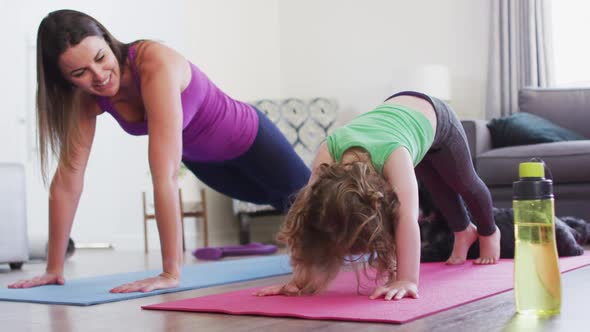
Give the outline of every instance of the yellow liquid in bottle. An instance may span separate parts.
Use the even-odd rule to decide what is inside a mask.
[[[515,223],[515,267],[514,271],[516,303],[517,312],[521,314],[542,315],[552,315],[560,312],[561,302],[561,276],[559,271],[553,224],[539,223]]]

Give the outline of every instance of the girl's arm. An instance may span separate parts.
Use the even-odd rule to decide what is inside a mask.
[[[387,299],[400,299],[407,296],[417,297],[417,289],[419,281],[420,253],[420,236],[418,222],[419,205],[418,198],[418,186],[411,157],[406,148],[396,148],[389,157],[384,165],[383,174],[385,178],[395,189],[399,200],[398,221],[394,226],[396,230],[395,237],[396,244],[397,266],[396,281],[391,281],[386,285],[377,289],[371,297],[374,298],[383,296]]]
[[[292,276],[288,283],[269,286],[256,291],[253,295],[260,296],[266,296],[281,295],[294,296],[314,294],[324,289],[336,276],[340,268],[340,263],[329,271],[312,267],[307,267],[305,270],[300,267],[294,267]]]
[[[309,181],[310,184],[317,174],[317,170],[321,164],[330,164],[334,163],[334,160],[330,154],[327,144],[328,143],[324,141],[319,147],[315,158],[312,164],[311,175]]]
[[[138,48],[138,69],[141,80],[141,89],[148,125],[148,135],[149,139],[148,156],[153,185],[156,218],[160,239],[163,262],[163,273],[156,277],[141,280],[114,288],[110,291],[115,293],[140,291],[145,292],[157,289],[176,287],[180,281],[182,261],[181,219],[177,192],[178,188],[177,176],[182,154],[182,132],[183,118],[181,98],[183,83],[187,81],[187,72],[190,80],[190,67],[185,58],[171,49],[155,42],[146,42]]]
[[[71,168],[60,161],[50,184],[49,211],[49,225],[48,260],[45,274],[29,280],[22,280],[8,286],[12,288],[25,288],[49,284],[64,284],[63,269],[67,245],[74,218],[83,189],[84,175],[90,153],[96,126],[97,105],[90,97],[83,95],[79,123],[79,139],[74,146],[74,152],[71,157]]]

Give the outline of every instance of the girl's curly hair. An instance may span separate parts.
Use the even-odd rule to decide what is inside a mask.
[[[397,221],[398,198],[394,190],[381,175],[377,173],[369,162],[356,161],[344,164],[336,163],[331,165],[321,164],[314,180],[300,191],[286,217],[285,222],[277,235],[277,240],[287,245],[290,251],[292,264],[300,279],[296,282],[303,293],[313,293],[321,290],[336,276],[344,260],[348,257],[367,254],[368,265],[377,269],[376,280],[394,280],[395,268],[395,229],[394,225]]]

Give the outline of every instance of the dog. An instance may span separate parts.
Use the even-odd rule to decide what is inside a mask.
[[[420,201],[420,218],[419,222],[421,242],[421,262],[436,262],[445,261],[451,254],[454,240],[454,236],[447,223],[434,205],[428,193],[423,187],[419,187]],[[578,256],[584,253],[584,245],[590,244],[590,223],[582,219],[570,216],[564,217],[555,217],[555,230],[557,250],[560,257],[569,256]],[[501,234],[500,253],[500,258],[514,258],[515,239],[514,234],[514,216],[512,208],[493,208],[493,216]],[[468,253],[468,259],[474,259],[479,257],[479,245],[477,240],[471,247]]]

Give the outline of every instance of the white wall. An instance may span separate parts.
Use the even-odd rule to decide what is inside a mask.
[[[218,86],[232,97],[245,101],[262,98],[275,98],[280,96],[280,80],[279,17],[278,6],[279,0],[208,0],[192,1],[188,0],[190,12],[187,49],[189,58],[195,62]]]
[[[29,142],[33,137],[34,79],[31,87],[32,64],[27,50],[35,36],[38,23],[48,11],[66,7],[86,11],[104,23],[123,42],[141,38],[158,39],[179,50],[204,71],[218,85],[233,97],[246,101],[261,98],[326,96],[338,100],[344,120],[369,109],[393,91],[403,88],[404,77],[395,76],[399,71],[419,64],[438,63],[450,66],[453,86],[453,105],[461,117],[483,117],[488,37],[488,2],[484,0],[362,0],[179,0],[164,2],[157,0],[97,1],[85,0],[30,0],[19,2],[1,1],[2,41],[10,45],[10,52],[0,52],[3,80],[0,84],[0,96],[4,106],[0,111],[0,160],[27,161],[29,172],[29,226],[31,235],[45,234],[47,227],[47,197],[40,185]],[[142,249],[142,218],[140,190],[147,186],[148,177],[146,137],[130,137],[122,131],[113,119],[106,115],[100,117],[94,146],[86,178],[86,185],[72,234],[76,242],[110,242],[120,249]],[[233,242],[237,237],[237,227],[229,199],[209,190],[210,234],[213,245]],[[276,228],[261,220],[252,227],[270,233]],[[187,225],[189,247],[194,244],[194,226],[190,221]],[[157,247],[156,227],[151,225],[151,245]],[[24,125],[19,122],[22,117],[29,120]],[[267,237],[253,236],[257,240],[271,239]]]
[[[281,85],[283,95],[309,97],[318,95],[336,98],[346,119],[354,114],[367,111],[395,91],[403,89],[407,78],[397,75],[415,66],[423,64],[443,64],[450,68],[452,79],[452,104],[460,116],[483,118],[487,65],[489,6],[488,0],[413,0],[288,0],[279,2],[281,54]]]
[[[13,12],[7,1],[0,1],[0,20],[1,24],[0,33],[0,39],[3,45],[3,50],[0,54],[0,75],[6,79],[0,80],[0,97],[2,101],[2,107],[0,107],[0,148],[0,161],[12,161],[24,159],[27,151],[23,146],[25,143],[25,124],[26,78],[25,64],[26,58],[26,47],[24,41],[20,43],[12,43],[17,38],[12,35],[22,30],[18,15]]]

